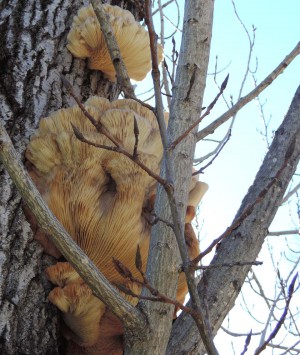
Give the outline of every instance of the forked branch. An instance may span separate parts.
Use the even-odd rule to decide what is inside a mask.
[[[208,135],[214,133],[215,130],[234,115],[237,112],[248,103],[256,97],[276,79],[293,60],[296,56],[300,54],[300,41],[296,46],[285,58],[263,81],[248,94],[240,99],[240,100],[227,111],[212,123],[202,130],[198,132],[196,136],[198,142],[204,138]]]

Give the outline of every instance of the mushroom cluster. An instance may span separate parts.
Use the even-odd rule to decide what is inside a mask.
[[[151,68],[151,59],[149,41],[149,34],[134,18],[130,12],[119,7],[104,4],[103,7],[108,16],[121,53],[122,58],[127,69],[129,77],[137,81],[143,80]],[[102,71],[109,80],[114,82],[116,79],[116,73],[108,51],[104,37],[92,6],[81,8],[78,12],[73,21],[70,33],[68,35],[68,43],[67,47],[74,56],[78,58],[88,58],[89,62],[89,68]],[[162,48],[159,44],[157,48],[159,63],[162,59]]]
[[[137,294],[141,291],[138,286],[123,279],[113,266],[112,258],[118,259],[139,279],[139,273],[135,267],[135,254],[139,244],[144,265],[146,265],[151,227],[147,214],[151,213],[157,182],[129,158],[117,152],[98,148],[82,142],[75,137],[72,124],[90,141],[105,146],[113,146],[108,138],[97,130],[84,115],[78,105],[70,108],[60,110],[41,120],[39,128],[31,138],[26,153],[30,175],[50,208],[72,237],[106,277],[109,281],[123,284]],[[62,311],[65,324],[64,335],[71,340],[69,354],[76,354],[78,347],[86,347],[85,354],[122,354],[122,343],[123,329],[121,323],[92,292],[82,279],[68,262],[59,262],[46,270],[47,278],[58,287],[52,290],[49,296],[50,301]],[[104,98],[92,97],[85,103],[85,108],[110,134],[114,136],[127,151],[133,152],[136,141],[133,127],[135,119],[139,130],[137,151],[139,160],[158,174],[163,151],[156,117],[151,111],[133,100],[119,100],[111,102]],[[207,189],[207,185],[193,178],[191,182],[185,229],[186,241],[191,259],[199,254],[198,241],[190,223],[195,214],[195,209]],[[181,274],[178,287],[177,299],[182,303],[187,292],[185,277]],[[124,295],[131,303],[136,304],[137,300]]]

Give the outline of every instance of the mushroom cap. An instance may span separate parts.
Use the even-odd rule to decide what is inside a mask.
[[[88,139],[98,144],[114,146],[104,135],[100,134],[84,115],[78,106],[66,109],[62,109],[41,120],[39,128],[32,137],[26,152],[26,157],[32,165],[30,173],[48,205],[73,238],[110,281],[122,281],[112,265],[112,256],[121,261],[128,267],[134,269],[134,258],[138,243],[141,249],[143,260],[146,260],[149,240],[150,227],[142,215],[143,205],[149,191],[155,182],[150,176],[135,163],[125,156],[116,152],[98,148],[81,142],[75,137],[71,123]],[[162,146],[156,118],[152,112],[133,100],[120,100],[112,102],[98,97],[92,97],[85,104],[86,110],[118,140],[127,151],[133,152],[135,142],[134,129],[134,116],[139,129],[138,144],[138,159],[158,174],[162,155]]]
[[[143,80],[151,68],[151,58],[148,32],[136,21],[130,12],[119,7],[103,4],[103,7],[109,18],[112,27],[130,78],[138,81]],[[67,47],[74,56],[82,59],[89,58],[89,69],[101,70],[108,79],[114,82],[116,73],[107,48],[105,40],[92,6],[82,7],[74,18],[72,26],[67,38],[68,42]],[[159,63],[162,59],[162,48],[159,44],[157,48]]]

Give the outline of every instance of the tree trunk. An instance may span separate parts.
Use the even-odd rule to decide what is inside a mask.
[[[22,158],[29,138],[37,126],[40,119],[60,108],[74,105],[74,101],[63,90],[59,74],[65,75],[72,84],[76,93],[85,101],[90,96],[97,95],[112,99],[117,98],[119,92],[116,86],[104,79],[101,73],[88,70],[85,61],[73,58],[66,48],[66,38],[74,15],[82,5],[89,5],[88,1],[71,0],[46,2],[37,0],[18,1],[13,0],[0,3],[0,113],[17,151]],[[24,217],[20,195],[1,165],[0,196],[0,269],[0,354],[57,354],[63,351],[63,341],[59,340],[57,310],[46,299],[52,285],[44,277],[43,270],[55,261],[54,258],[44,255],[40,246],[34,239],[30,226]],[[121,1],[114,1],[115,5]]]

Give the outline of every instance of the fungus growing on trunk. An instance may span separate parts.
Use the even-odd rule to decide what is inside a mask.
[[[78,106],[60,110],[41,120],[39,128],[31,138],[26,154],[30,174],[49,207],[72,237],[110,282],[122,284],[139,295],[141,287],[124,279],[113,266],[112,258],[119,260],[132,271],[134,277],[141,278],[135,266],[136,249],[139,245],[144,267],[146,265],[151,227],[146,215],[152,212],[156,181],[129,158],[115,151],[96,147],[82,142],[75,136],[72,125],[88,140],[99,145],[110,147],[115,146],[105,135],[101,134],[85,116]],[[120,321],[114,317],[101,301],[96,298],[78,274],[68,262],[59,262],[46,270],[47,278],[57,286],[51,292],[48,299],[62,311],[66,326],[63,334],[72,341],[70,353],[75,354],[78,347],[86,347],[85,354],[122,353],[122,341],[123,329]],[[129,152],[134,153],[137,141],[134,131],[135,121],[139,129],[137,149],[138,159],[155,173],[159,173],[161,160],[163,152],[157,120],[153,112],[133,100],[119,100],[111,102],[104,98],[92,97],[85,103],[85,108],[102,127],[107,131]],[[190,223],[194,216],[187,214],[185,235],[190,257],[195,258],[199,252],[198,241]],[[188,203],[193,211],[207,189],[207,185],[192,178]],[[183,302],[187,289],[184,275],[180,274],[177,299]],[[136,304],[137,300],[129,296],[125,296],[131,303]]]
[[[103,7],[108,16],[118,44],[119,48],[130,78],[138,81],[143,80],[151,68],[151,62],[149,34],[134,18],[130,12],[119,7],[104,4]],[[68,43],[67,47],[74,56],[78,58],[89,58],[89,68],[102,71],[109,80],[114,82],[116,79],[116,73],[99,23],[92,6],[84,7],[79,10],[77,16],[74,17],[73,23],[70,32],[67,37]],[[162,47],[158,45],[158,57],[159,63],[162,59]]]

